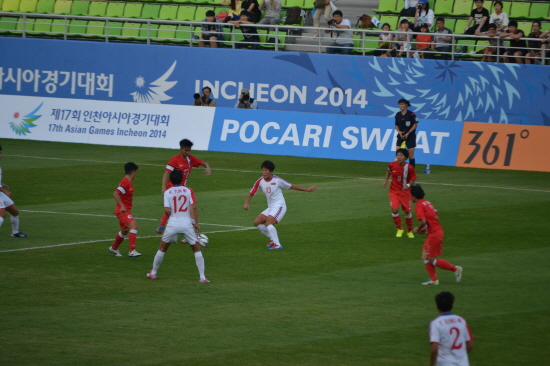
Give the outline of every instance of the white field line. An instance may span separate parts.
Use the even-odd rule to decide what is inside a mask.
[[[550,193],[550,190],[541,190],[509,187],[487,186],[477,185],[455,184],[431,182],[417,182],[427,185],[438,185],[445,186],[464,187],[477,188],[498,189],[520,191]],[[279,175],[301,176],[312,177],[347,179],[351,179],[375,181],[382,181],[385,179],[377,178],[354,177],[323,175],[319,175],[299,173],[276,173]],[[124,162],[105,161],[101,161],[78,159],[56,158],[52,158],[35,156],[13,155],[3,155],[8,156],[52,160],[74,161],[96,163],[124,164]],[[236,170],[226,169],[213,169],[216,171],[220,171],[244,173],[251,173],[260,175],[259,171]],[[161,167],[165,167],[165,165],[152,164],[140,163],[140,165],[154,166]]]
[[[45,211],[22,210],[18,211],[24,212],[37,213],[60,214],[79,216],[103,217],[110,218],[112,218],[117,216],[111,215],[86,214],[80,213],[59,212]],[[203,223],[201,221],[200,225],[208,225],[225,227],[238,228],[248,228],[243,226],[229,225],[219,224]],[[137,220],[158,221],[158,219],[143,218],[133,217]]]
[[[24,251],[42,249],[53,248],[58,247],[79,245],[103,242],[112,242],[113,238],[108,239],[103,239],[88,241],[58,244],[38,247],[24,248],[5,250],[0,251],[1,253]],[[203,232],[202,233],[206,234],[221,233],[237,231],[255,230],[255,227],[242,227],[237,229],[227,230],[223,230]],[[158,238],[160,239],[162,235],[157,235],[153,236],[139,236],[138,239]]]

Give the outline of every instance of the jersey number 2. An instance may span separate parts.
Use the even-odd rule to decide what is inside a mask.
[[[173,197],[174,204],[174,208],[175,212],[186,212],[188,209],[188,207],[184,207],[187,201],[187,197],[183,195],[182,195],[178,197]],[[183,198],[183,204],[182,202],[179,208],[178,210],[177,208],[177,201],[181,201]]]
[[[457,343],[459,340],[460,335],[460,331],[458,328],[454,327],[450,329],[450,334],[452,337],[455,332],[454,339],[452,346],[452,350],[461,349],[463,345],[462,343]]]

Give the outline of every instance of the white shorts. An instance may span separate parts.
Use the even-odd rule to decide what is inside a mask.
[[[182,226],[176,225],[171,226],[169,222],[162,236],[162,241],[166,243],[174,243],[178,241],[178,236],[183,234],[185,241],[191,245],[198,243],[198,238],[193,226],[191,225]]]
[[[0,192],[0,199],[1,203],[0,204],[0,208],[6,208],[14,204],[10,197],[9,197],[5,194],[2,192]]]
[[[268,208],[261,213],[264,216],[270,216],[274,217],[278,224],[281,221],[285,214],[287,209],[286,206],[273,206],[275,207]]]

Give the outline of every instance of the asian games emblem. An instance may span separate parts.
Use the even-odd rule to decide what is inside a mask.
[[[175,68],[177,61],[175,61],[172,65],[164,74],[154,81],[148,87],[144,77],[140,76],[136,77],[135,81],[135,85],[138,89],[135,93],[130,93],[133,97],[134,102],[141,103],[145,103],[160,104],[164,101],[172,99],[172,97],[164,93],[171,89],[178,81],[166,81],[171,75]]]
[[[17,135],[22,136],[28,134],[26,133],[31,133],[30,129],[37,126],[34,122],[39,119],[42,115],[37,114],[39,110],[42,107],[43,101],[38,107],[31,112],[26,115],[22,117],[19,112],[15,112],[13,116],[14,120],[13,122],[9,122],[11,128]]]

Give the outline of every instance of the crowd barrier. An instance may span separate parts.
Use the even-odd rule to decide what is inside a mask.
[[[0,95],[0,135],[4,138],[111,145],[177,148],[179,140],[184,137],[193,140],[196,150],[262,154],[267,156],[282,155],[321,158],[387,162],[394,158],[396,135],[393,118],[234,109],[103,101],[75,99]],[[431,120],[423,120],[418,124],[416,158],[419,164],[522,170],[550,171],[550,166],[535,159],[544,143],[550,139],[550,127],[509,125]]]

